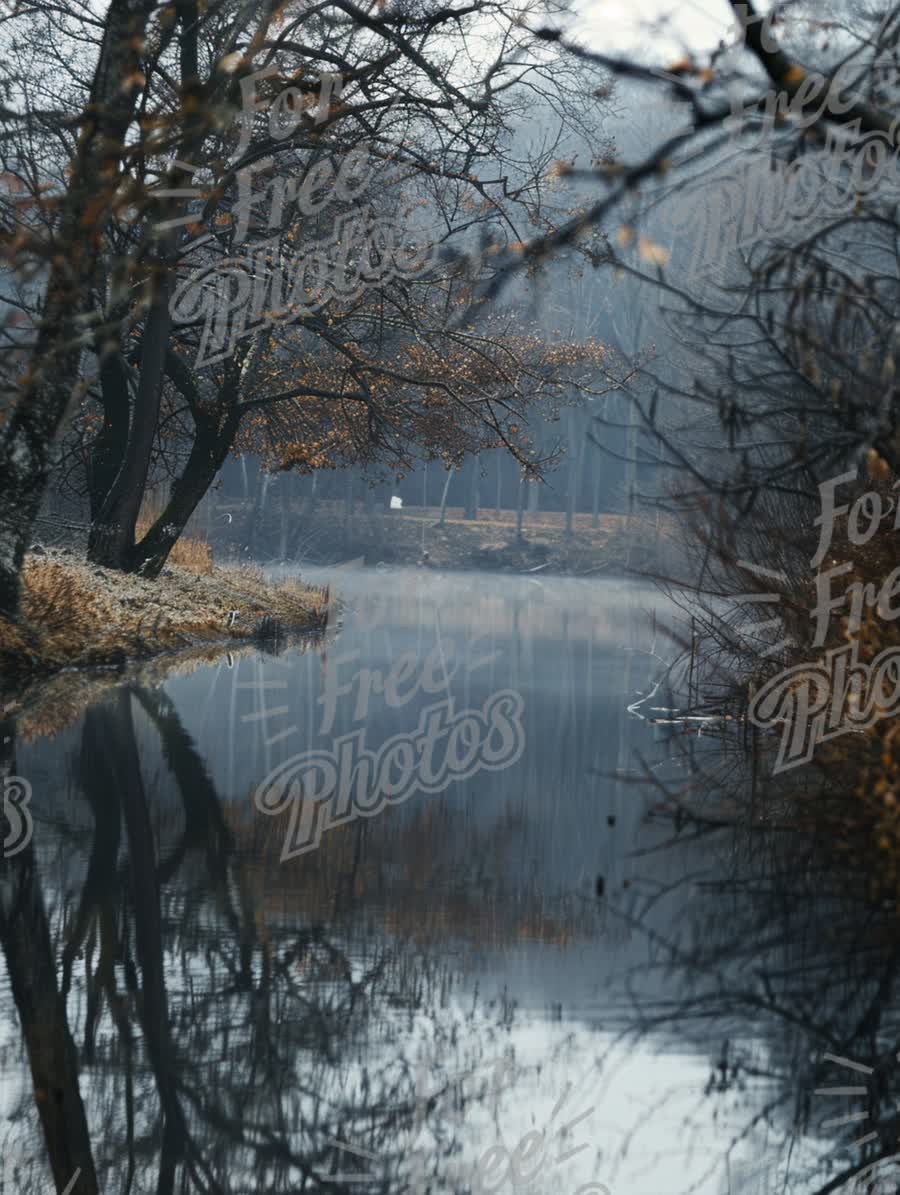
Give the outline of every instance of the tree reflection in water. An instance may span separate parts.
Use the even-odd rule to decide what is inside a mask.
[[[651,957],[627,978],[633,997],[619,1008],[620,1025],[630,1038],[663,1037],[711,1054],[712,1068],[706,1090],[716,1120],[726,1121],[733,1135],[726,1156],[711,1156],[708,1175],[725,1174],[721,1190],[753,1195],[775,1191],[811,1195],[854,1191],[877,1195],[900,1190],[900,970],[900,928],[895,903],[873,896],[869,870],[841,860],[858,860],[844,802],[812,810],[797,796],[806,781],[813,792],[822,777],[792,775],[789,801],[776,781],[763,782],[739,730],[726,730],[713,746],[697,746],[695,729],[674,758],[668,784],[654,777],[660,799],[651,818],[664,827],[662,842],[644,852],[645,877],[612,912],[649,943]],[[676,847],[696,860],[669,888],[651,879],[655,859]],[[680,895],[682,914],[673,932],[661,909]],[[686,887],[697,899],[683,900]]]
[[[470,1101],[488,1098],[491,1078],[463,1082],[480,1059],[465,1057],[439,1015],[448,987],[447,971],[401,946],[341,933],[296,912],[273,917],[267,910],[202,760],[169,699],[158,691],[121,689],[87,711],[82,726],[77,782],[92,823],[87,833],[74,817],[45,843],[40,828],[28,849],[2,862],[1,940],[33,1082],[33,1092],[20,1091],[1,1144],[18,1192],[49,1190],[48,1164],[56,1190],[82,1195],[104,1192],[181,1192],[398,1191],[433,1181],[453,1161],[453,1127]],[[141,766],[135,722],[137,711],[156,729],[180,808],[158,812]],[[414,1017],[432,1046],[427,1090],[398,1043]],[[63,873],[62,856],[81,868],[77,893],[54,890],[47,877]],[[6,723],[4,768],[14,770],[14,726]],[[11,1072],[17,1047],[5,1046],[4,1071]],[[34,1133],[36,1104],[41,1137]]]
[[[0,930],[8,977],[0,1001],[22,1033],[2,1040],[5,1121],[0,1133],[10,1191],[73,1192],[241,1193],[253,1191],[469,1192],[478,1185],[472,1167],[473,1122],[496,1127],[494,1062],[503,1055],[514,1011],[472,995],[462,1016],[454,941],[477,923],[479,945],[591,946],[582,952],[597,973],[630,958],[623,1002],[602,1008],[602,1023],[565,1026],[609,1055],[616,1028],[643,1064],[642,1043],[713,1062],[704,1098],[734,1140],[729,1149],[712,1130],[703,1141],[707,1189],[758,1195],[894,1189],[900,1036],[895,989],[899,941],[895,911],[874,900],[859,867],[842,866],[834,850],[835,822],[805,820],[774,793],[753,793],[739,752],[694,738],[670,776],[691,776],[690,789],[660,783],[658,813],[664,827],[653,853],[628,860],[628,888],[610,879],[601,903],[581,892],[557,905],[516,866],[536,853],[523,810],[449,825],[437,804],[333,830],[313,855],[278,865],[281,828],[270,818],[243,818],[251,803],[222,800],[207,763],[161,688],[121,688],[90,708],[81,722],[73,800],[39,821],[32,845],[1,862]],[[597,1178],[620,1195],[625,1158],[638,1136],[625,1129],[603,1145]],[[1,765],[15,773],[15,726],[6,722]],[[670,1166],[662,1195],[698,1186]],[[521,1075],[512,1070],[501,1082],[521,1105]],[[618,773],[628,770],[624,719]],[[851,1088],[856,1094],[820,1094],[824,1088]]]

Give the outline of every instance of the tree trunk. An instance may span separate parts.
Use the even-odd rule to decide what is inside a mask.
[[[438,526],[443,527],[445,524],[445,512],[449,488],[456,468],[452,466],[448,471],[442,494]]]
[[[596,475],[593,488],[592,511],[592,527],[596,529],[599,525],[599,512],[601,479],[602,475],[599,471]],[[610,397],[607,393],[604,397],[602,420],[603,427],[606,428],[608,423],[608,417]]]
[[[159,879],[152,824],[143,787],[131,706],[131,695],[127,689],[119,689],[111,712],[102,711],[109,723],[105,761],[106,769],[120,794],[128,841],[128,859],[132,885],[136,950],[141,971],[141,1017],[147,1054],[154,1077],[163,1114],[163,1130],[156,1195],[174,1195],[178,1163],[186,1156],[187,1128],[177,1089],[176,1063],[171,1036],[165,979]]]
[[[520,476],[518,491],[517,513],[516,520],[516,533],[517,541],[524,541],[523,529],[525,502],[525,495],[526,483]]]
[[[128,444],[129,412],[128,371],[120,352],[116,350],[102,357],[99,371],[103,412],[103,421],[100,431],[88,448],[87,477],[91,523],[97,519],[124,460]]]
[[[290,474],[281,473],[278,479],[278,485],[280,493],[280,525],[278,558],[281,563],[285,562],[287,555],[287,549],[289,518],[289,488]]]
[[[528,509],[529,513],[538,513],[540,504],[539,484],[535,482],[528,485]]]
[[[135,531],[146,487],[158,421],[172,322],[170,303],[172,268],[181,231],[173,225],[160,240],[158,251],[150,257],[145,283],[150,299],[141,346],[140,373],[124,460],[91,531],[88,546],[88,558],[95,563],[118,569],[130,569],[134,555]],[[181,84],[185,95],[198,86],[198,25],[197,0],[176,0],[176,9],[181,27],[179,42]],[[205,134],[205,122],[195,104],[187,111],[185,131],[179,146],[180,156],[190,162],[202,144]],[[172,222],[180,208],[181,200],[177,196],[181,167],[172,165],[168,173],[168,188],[176,188],[176,196],[160,204],[153,217],[157,227]],[[146,234],[149,243],[154,244],[156,233],[152,225]]]
[[[136,526],[145,491],[158,419],[170,327],[168,270],[160,262],[155,293],[142,344],[139,382],[133,410],[126,452],[115,480],[91,529],[87,556],[92,562],[109,568],[129,569],[133,555]]]
[[[474,520],[478,518],[479,498],[479,479],[480,475],[479,454],[475,453],[470,459],[468,483],[466,489],[464,516],[465,520]]]
[[[106,15],[103,40],[71,174],[71,182],[62,206],[57,245],[50,271],[43,314],[22,395],[0,431],[0,613],[14,618],[18,611],[21,568],[54,459],[54,442],[67,413],[82,354],[80,317],[87,311],[97,270],[99,237],[106,225],[121,176],[121,157],[140,88],[123,80],[139,79],[140,52],[150,8],[127,0],[112,0]]]
[[[629,407],[626,452],[625,480],[627,505],[626,568],[631,567],[635,534],[634,519],[636,500],[637,478],[638,416],[635,402],[630,402]]]
[[[568,450],[568,455],[566,521],[565,534],[567,538],[571,539],[574,528],[574,515],[577,509],[581,478],[584,459],[585,441],[583,435],[579,443],[577,433],[575,413],[572,409],[567,412]]]
[[[130,554],[129,567],[146,578],[156,578],[162,570],[171,551],[197,506],[210,487],[228,452],[239,418],[232,414],[217,433],[209,423],[201,420],[198,424],[192,449],[182,474],[175,480],[167,505],[143,538]],[[268,475],[263,474],[264,483]]]
[[[56,1191],[63,1192],[74,1178],[71,1195],[97,1195],[98,1189],[85,1110],[79,1087],[77,1057],[66,1016],[65,1002],[58,989],[56,965],[33,845],[31,841],[11,856],[0,851],[0,936],[12,993],[19,1016],[33,1081],[34,1092]],[[15,771],[13,723],[0,720],[0,783],[4,784]],[[5,832],[7,816],[4,809],[0,823]]]

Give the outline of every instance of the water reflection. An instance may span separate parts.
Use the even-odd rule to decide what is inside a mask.
[[[800,836],[660,819],[660,794],[645,778],[686,774],[670,738],[625,710],[651,688],[665,644],[657,630],[673,613],[652,594],[612,582],[444,578],[403,572],[342,576],[343,628],[327,644],[223,661],[155,687],[123,687],[106,694],[54,740],[16,741],[16,726],[4,724],[2,767],[31,781],[36,834],[27,848],[1,862],[0,928],[6,971],[0,985],[4,1192],[402,1192],[547,1191],[591,1193],[839,1191],[858,1177],[885,1190],[896,1137],[895,926]],[[497,689],[522,693],[525,751],[506,768],[476,771],[436,792],[330,826],[316,850],[282,861],[285,817],[260,814],[252,798],[262,780],[287,760],[363,730],[370,751],[415,728],[423,709],[441,695],[420,682],[434,659],[456,709],[476,709]],[[715,767],[715,743],[690,742]],[[855,1094],[815,1095],[825,1087],[861,1089]]]
[[[172,703],[158,694],[123,689],[88,711],[82,725],[77,780],[94,821],[89,845],[77,825],[58,826],[54,852],[40,869],[33,846],[5,863],[2,932],[11,995],[19,1015],[43,1140],[41,1151],[23,1085],[10,1102],[11,1127],[3,1151],[17,1190],[46,1189],[39,1158],[46,1155],[58,1191],[295,1190],[311,1180],[326,1189],[351,1189],[336,1173],[334,1138],[349,1133],[357,1147],[379,1158],[367,1189],[382,1189],[399,1162],[396,1139],[418,1114],[410,1069],[373,1053],[371,1025],[377,1023],[376,1039],[389,1040],[392,1009],[428,1010],[441,979],[440,969],[412,964],[405,951],[371,939],[350,943],[321,923],[299,926],[296,919],[269,915],[244,874],[220,799]],[[140,707],[156,728],[181,806],[180,817],[157,818],[142,770],[134,724]],[[59,892],[52,888],[62,852],[84,864],[80,881]]]
[[[663,929],[648,922],[649,901],[622,912],[651,942],[652,959],[637,969],[641,993],[622,1014],[630,1034],[660,1036],[685,1043],[713,1042],[710,1076],[705,1093],[716,1117],[726,1119],[733,1128],[736,1190],[758,1191],[895,1193],[900,1181],[900,1002],[898,998],[900,940],[894,907],[868,897],[868,877],[835,864],[833,842],[804,828],[716,826],[712,819],[701,830],[709,867],[692,878],[699,897],[689,920]],[[661,998],[647,999],[646,979],[653,969],[660,975]]]

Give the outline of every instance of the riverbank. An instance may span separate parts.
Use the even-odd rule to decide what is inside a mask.
[[[290,632],[323,629],[327,618],[328,593],[293,579],[270,583],[256,567],[213,568],[207,563],[197,568],[173,564],[155,582],[95,566],[68,549],[48,550],[26,557],[20,618],[14,624],[0,617],[0,694],[7,701],[29,684],[64,670],[105,667],[123,671],[130,661],[148,659],[160,654],[210,644],[225,646],[243,641],[266,642]]]
[[[561,575],[624,575],[629,572],[666,571],[678,557],[673,527],[653,516],[600,515],[595,526],[591,515],[575,515],[570,533],[561,512],[529,513],[522,535],[518,534],[515,511],[480,510],[476,519],[465,519],[461,510],[448,510],[441,524],[439,510],[416,508],[394,511],[345,511],[340,503],[322,501],[311,512],[298,507],[285,512],[274,508],[256,519],[246,509],[235,506],[219,506],[217,522],[228,521],[215,546],[236,555],[247,550],[262,560],[297,560],[318,565],[336,564],[358,559],[369,565],[380,563],[412,567],[423,561],[435,568],[520,573],[542,568]]]

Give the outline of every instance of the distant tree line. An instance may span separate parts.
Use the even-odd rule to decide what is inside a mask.
[[[0,613],[16,616],[21,565],[50,479],[56,469],[85,494],[90,510],[89,556],[96,563],[154,577],[231,451],[260,453],[273,470],[378,465],[399,473],[420,457],[458,466],[471,454],[504,447],[530,477],[544,467],[524,416],[532,405],[560,406],[576,391],[608,387],[609,365],[593,341],[549,342],[514,308],[466,317],[473,282],[494,272],[475,252],[481,242],[519,243],[535,229],[553,229],[567,215],[567,199],[551,168],[572,135],[599,157],[604,151],[605,73],[546,44],[529,27],[554,14],[554,5],[531,0],[511,9],[488,0],[452,7],[430,0],[372,11],[347,0],[308,4],[117,0],[98,12],[77,0],[12,8],[0,18],[6,77],[0,114],[0,232],[3,296],[0,371]],[[334,294],[308,264],[335,242],[367,286]],[[172,480],[167,503],[142,536],[136,531],[145,493],[163,474]],[[551,114],[546,133],[514,149],[515,133],[537,109]],[[333,231],[365,211],[369,239],[349,247]],[[385,254],[411,265],[416,241],[429,247],[428,269],[385,269]],[[261,322],[252,335],[232,337],[231,324],[252,312]],[[309,281],[285,297],[284,274]],[[253,251],[234,265],[249,237]]]

